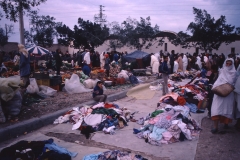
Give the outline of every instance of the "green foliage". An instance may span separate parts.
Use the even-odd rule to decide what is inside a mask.
[[[46,16],[39,16],[37,11],[31,11],[31,12],[28,16],[30,17],[30,21],[31,25],[30,32],[29,31],[25,31],[25,36],[24,34],[25,39],[28,44],[31,43],[45,47],[48,46],[52,46],[53,42],[54,42],[54,38],[57,34],[57,32],[55,28],[57,24],[54,17]]]
[[[102,28],[100,24],[93,23],[87,20],[88,21],[85,21],[81,18],[79,18],[78,21],[78,27],[76,24],[74,27],[74,46],[76,47],[93,48],[103,44],[106,39],[109,35],[109,29],[105,24]]]
[[[19,16],[19,11],[28,12],[30,12],[33,6],[34,7],[40,5],[42,3],[48,1],[46,0],[1,0],[0,2],[0,6],[3,10],[6,18],[11,20],[12,21],[16,22]]]
[[[64,24],[60,23],[59,22],[56,26],[56,30],[58,34],[58,44],[59,44],[67,46],[70,44],[70,41],[74,40],[74,33],[69,27]]]
[[[139,49],[137,50],[141,50],[143,47],[148,48],[153,45],[152,44],[153,40],[156,40],[155,34],[159,32],[159,28],[156,24],[155,27],[151,27],[150,16],[145,19],[141,17],[140,16],[140,21],[135,20],[137,19],[131,19],[130,17],[123,21],[121,25],[115,22],[111,25],[111,31],[112,35],[110,38],[110,47],[115,49],[116,48],[120,48],[124,46],[125,45],[129,47],[133,47]]]
[[[4,29],[2,28],[0,28],[0,45],[3,46],[8,42],[8,37],[5,33]]]
[[[226,20],[225,16],[220,16],[220,18],[216,20],[209,14],[208,14],[206,10],[196,9],[198,8],[193,8],[193,12],[195,16],[195,22],[191,22],[188,26],[187,30],[191,32],[192,36],[190,40],[194,43],[189,44],[196,47],[198,47],[205,51],[209,50],[210,51],[214,49],[218,49],[222,43],[224,43],[228,44],[234,41],[234,35],[235,37],[237,31],[235,32],[234,33],[235,26],[229,25],[231,24],[226,24]]]

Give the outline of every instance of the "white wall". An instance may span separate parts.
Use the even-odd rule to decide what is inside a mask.
[[[235,41],[228,45],[224,44],[224,43],[220,46],[218,50],[213,50],[212,53],[216,53],[219,54],[223,53],[226,55],[230,54],[231,52],[231,48],[235,48],[235,53],[240,53],[240,41]],[[182,48],[180,45],[176,46],[171,43],[166,37],[164,40],[164,43],[167,43],[167,50],[169,53],[173,50],[175,50],[175,53],[188,53],[192,54],[196,52],[196,48],[194,47],[187,49]],[[149,53],[155,53],[160,51],[160,50],[164,51],[164,44],[161,46],[156,45],[159,44],[154,42],[152,43],[153,45],[148,49],[146,49],[143,47],[142,51]],[[108,40],[104,42],[104,44],[96,48],[95,49],[95,50],[100,52],[107,51],[112,51],[112,49],[110,49],[109,40]],[[126,47],[118,48],[115,50],[119,52],[123,52],[127,51],[129,53],[133,52],[133,51],[137,50],[136,48],[132,48],[125,46]],[[199,50],[199,53],[203,53],[204,52],[203,50]]]

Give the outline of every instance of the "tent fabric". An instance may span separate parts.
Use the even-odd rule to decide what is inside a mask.
[[[137,50],[123,57],[125,61],[125,62],[129,62],[130,63],[136,61],[136,59],[141,59],[150,54],[147,53],[142,51]]]
[[[26,50],[30,53],[41,55],[49,54],[49,51],[46,49],[42,47],[38,46],[33,46],[35,47],[31,47]]]

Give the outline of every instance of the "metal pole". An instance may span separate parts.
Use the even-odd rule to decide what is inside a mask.
[[[25,45],[24,36],[24,24],[23,15],[22,0],[19,0],[19,9],[20,7],[19,14],[19,24],[20,38],[20,43],[24,45]]]

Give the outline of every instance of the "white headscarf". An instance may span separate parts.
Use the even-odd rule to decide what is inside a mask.
[[[227,58],[229,59],[226,59],[223,65],[223,67],[220,71],[219,77],[218,78],[215,83],[214,83],[212,88],[214,88],[223,84],[229,83],[229,84],[233,85],[235,83],[236,79],[236,70],[234,66],[234,60],[231,58]],[[228,61],[232,61],[232,65],[228,67],[226,66],[226,62]]]

